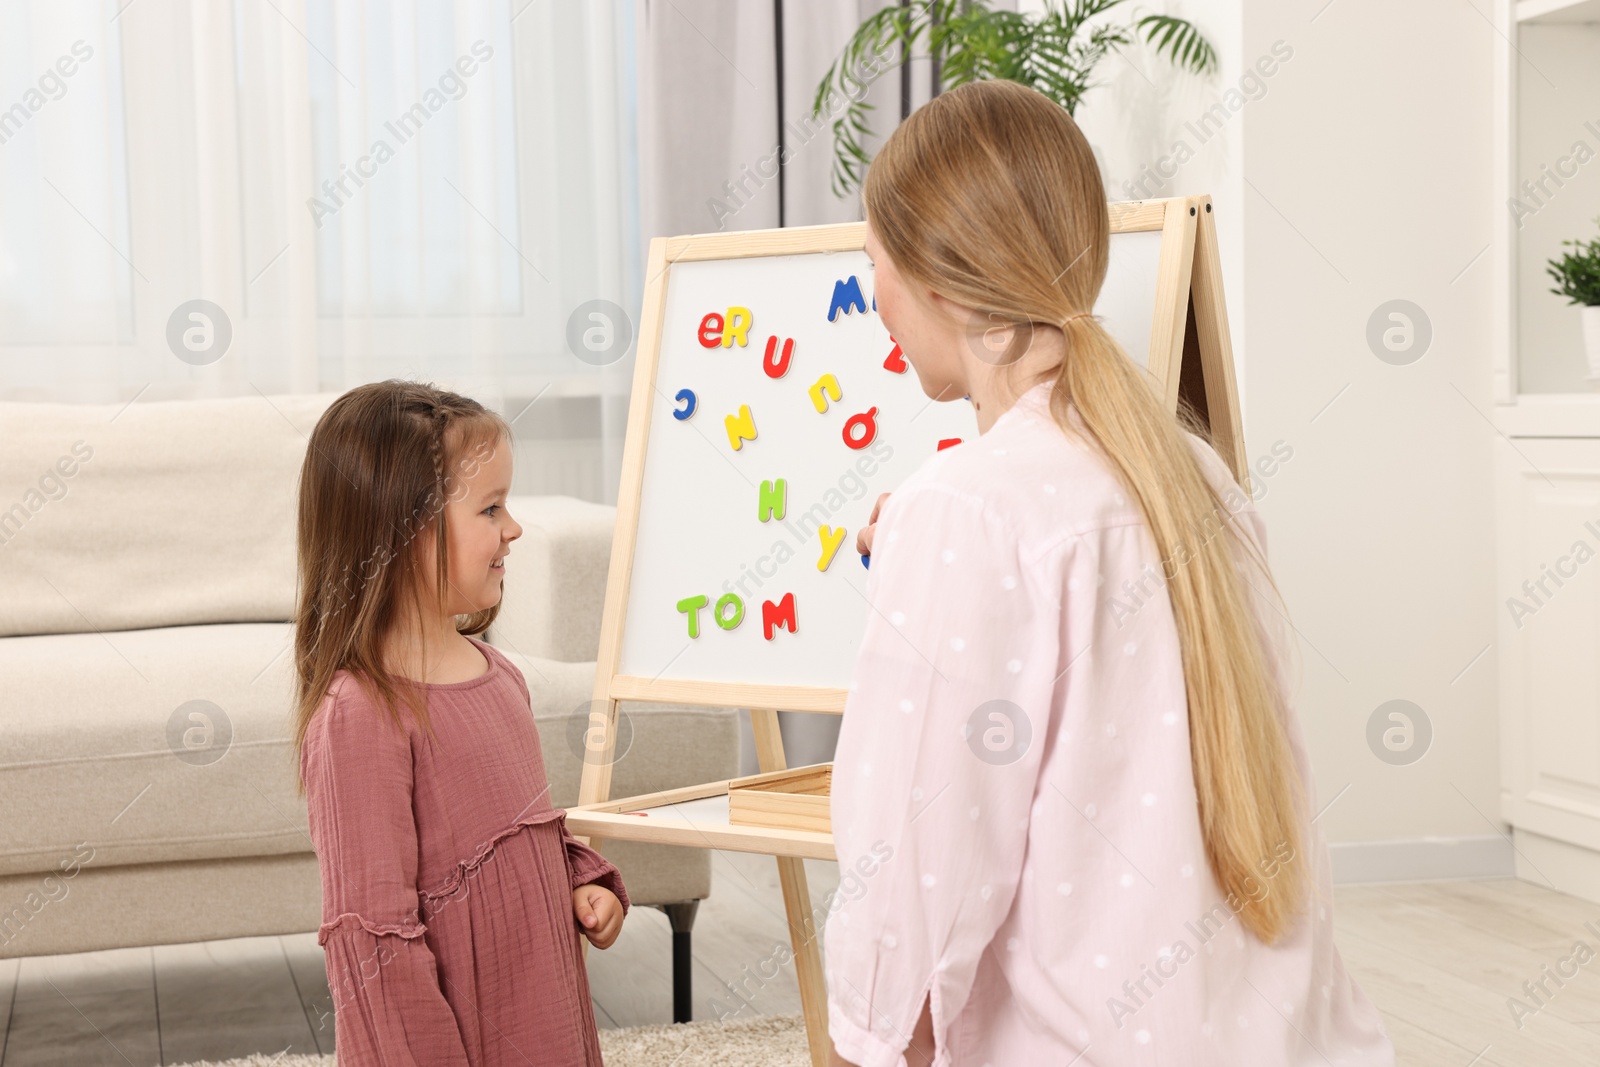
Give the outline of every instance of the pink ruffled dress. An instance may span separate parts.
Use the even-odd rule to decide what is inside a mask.
[[[312,838],[320,861],[323,919],[319,932],[335,1008],[339,1067],[497,1067],[501,1065],[600,1065],[602,1061],[570,891],[597,882],[629,905],[617,868],[566,832],[563,811],[553,808],[525,680],[517,669],[489,644],[473,640],[488,661],[487,673],[464,682],[426,685],[432,737],[405,711],[403,732],[346,671],[339,672],[308,730],[302,755]]]

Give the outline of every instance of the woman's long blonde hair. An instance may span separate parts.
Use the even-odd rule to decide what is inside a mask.
[[[1247,578],[1236,564],[1228,541],[1251,546],[1227,520],[1231,513],[1210,483],[1185,433],[1199,422],[1167,412],[1147,372],[1132,361],[1098,321],[1089,315],[1107,272],[1110,222],[1097,160],[1068,112],[1037,91],[1009,81],[978,81],[942,94],[909,116],[889,138],[869,168],[863,190],[865,213],[897,272],[975,313],[982,323],[1062,329],[1067,343],[1051,395],[1051,415],[1071,435],[1070,409],[1141,508],[1161,558],[1178,635],[1187,697],[1193,773],[1208,864],[1248,929],[1270,945],[1290,930],[1308,888],[1304,863],[1276,860],[1299,855],[1300,782],[1288,743],[1284,704],[1250,601]],[[1246,556],[1277,595],[1264,559],[1252,549]],[[1262,873],[1276,867],[1264,893]]]
[[[297,528],[298,583],[295,619],[295,753],[301,752],[306,733],[338,670],[345,669],[399,722],[403,702],[427,729],[426,692],[419,687],[397,685],[383,658],[384,642],[403,609],[411,607],[420,622],[424,613],[419,567],[426,565],[414,545],[425,532],[432,531],[434,583],[439,602],[425,607],[443,613],[448,589],[448,528],[446,504],[460,494],[464,478],[512,439],[504,418],[469,398],[422,383],[390,380],[355,387],[334,400],[322,415],[310,437],[300,476]],[[482,634],[498,615],[499,604],[456,620],[458,633]]]

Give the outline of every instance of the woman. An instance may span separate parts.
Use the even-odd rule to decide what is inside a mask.
[[[878,311],[931,398],[973,403],[980,437],[935,455],[877,508],[857,547],[872,554],[869,616],[836,751],[832,811],[838,857],[865,888],[835,909],[826,928],[830,1030],[837,1064],[1039,1064],[1392,1065],[1393,1051],[1376,1010],[1347,974],[1332,939],[1328,849],[1312,823],[1309,765],[1289,700],[1288,643],[1265,558],[1262,521],[1214,451],[1167,412],[1146,377],[1090,314],[1108,267],[1109,219],[1095,158],[1069,114],[1035,90],[1000,81],[971,83],[938,97],[899,126],[871,166],[863,192]]]

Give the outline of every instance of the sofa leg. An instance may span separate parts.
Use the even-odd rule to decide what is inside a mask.
[[[693,1019],[692,1005],[691,932],[699,903],[698,899],[684,902],[662,905],[662,909],[668,917],[673,936],[673,1023],[688,1023]]]

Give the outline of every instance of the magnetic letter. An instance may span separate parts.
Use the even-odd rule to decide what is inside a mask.
[[[741,347],[745,347],[747,343],[747,333],[753,321],[749,308],[734,306],[727,309],[726,321],[720,343],[722,347],[728,348],[736,344]]]
[[[797,633],[795,594],[791,592],[785,595],[777,605],[770,601],[764,601],[762,607],[764,637],[770,642],[773,638],[775,629],[781,626],[787,628],[791,634]]]
[[[704,595],[696,595],[679,601],[676,606],[678,611],[687,615],[688,619],[688,636],[692,639],[699,637],[698,614],[699,610],[707,604],[708,598]]]
[[[779,478],[774,482],[763,480],[760,486],[758,504],[758,521],[766,522],[775,515],[780,520],[784,519],[786,507],[786,479]]]
[[[724,322],[722,314],[712,312],[705,315],[701,321],[698,332],[699,343],[705,348],[715,348],[721,346],[724,333]]]
[[[742,440],[754,440],[757,434],[753,418],[748,405],[741,405],[737,416],[731,415],[725,416],[725,423],[731,447],[736,451],[740,451],[742,447]]]
[[[878,408],[872,407],[866,412],[851,416],[846,422],[843,431],[844,442],[851,448],[859,450],[870,444],[875,437],[877,429],[875,419]],[[854,434],[857,428],[865,435],[857,439]]]
[[[893,349],[883,364],[884,368],[895,373],[904,373],[908,368],[903,356],[901,347],[897,341]],[[895,339],[891,336],[891,342]]]
[[[729,593],[719,598],[714,609],[714,618],[720,628],[726,631],[736,628],[742,620],[744,613],[744,606],[740,597],[733,593]],[[727,605],[732,605],[733,611],[731,618],[725,617],[724,610]]]
[[[834,401],[838,401],[843,397],[836,378],[831,372],[823,375],[810,387],[809,394],[815,408],[819,413],[826,413],[828,406],[828,401],[824,398],[824,394]]]
[[[826,571],[835,555],[842,544],[846,533],[846,528],[841,527],[837,529],[825,525],[818,527],[822,546],[822,554],[817,565],[819,571]]]
[[[697,399],[695,393],[687,387],[678,391],[674,399],[686,406],[681,409],[674,409],[673,414],[674,418],[680,421],[685,421],[692,417],[697,407]]]
[[[856,276],[852,275],[846,280],[836,281],[828,312],[828,320],[833,323],[841,311],[848,315],[852,310],[863,312],[867,311],[867,303],[863,296]]]
[[[780,360],[774,360],[778,339],[775,335],[769,337],[765,349],[763,368],[768,377],[774,379],[782,378],[788,371],[793,352],[794,342],[792,338],[784,339]]]

